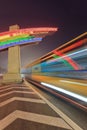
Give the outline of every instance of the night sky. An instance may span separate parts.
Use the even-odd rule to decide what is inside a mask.
[[[83,33],[87,31],[87,0],[0,0],[0,32],[7,31],[10,25],[18,24],[21,27],[19,28],[36,27],[57,27],[59,28],[58,32],[57,32],[51,36],[48,36],[45,38],[43,40],[40,44],[31,46],[27,46],[21,47],[21,66],[23,66],[27,64],[28,63],[30,63],[36,59],[34,58],[37,58],[45,54],[63,44]],[[2,51],[4,52],[0,52],[0,67],[6,68],[7,66],[7,51]]]

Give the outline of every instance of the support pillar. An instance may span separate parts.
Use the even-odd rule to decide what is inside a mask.
[[[4,74],[3,78],[3,82],[21,82],[22,80],[20,72],[20,46],[14,46],[9,48],[8,49],[8,70],[6,74]],[[13,28],[14,29],[15,29],[14,25]]]

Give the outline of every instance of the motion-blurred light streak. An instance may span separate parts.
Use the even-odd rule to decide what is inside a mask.
[[[74,82],[66,80],[60,80],[60,82],[63,82],[71,84],[75,84],[83,86],[86,86],[87,88],[87,84],[82,83],[78,82]]]
[[[65,60],[69,62],[68,63],[76,70],[79,70],[79,65],[76,65],[78,64],[74,62],[71,58],[64,54],[60,51],[58,50],[59,51],[54,50],[53,53],[59,56]],[[63,57],[64,56],[66,57]]]
[[[78,94],[71,92],[66,90],[53,85],[42,82],[41,83],[42,85],[47,86],[47,87],[55,90],[63,93],[73,97],[82,101],[87,102],[87,97],[82,96]]]

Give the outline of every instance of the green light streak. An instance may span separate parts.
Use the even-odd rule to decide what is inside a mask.
[[[71,69],[74,69],[68,62],[61,57],[62,62]],[[55,59],[60,58],[60,56],[55,55],[53,56]]]

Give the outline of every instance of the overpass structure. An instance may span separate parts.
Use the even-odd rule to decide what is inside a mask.
[[[32,28],[20,29],[18,25],[14,25],[9,27],[9,31],[0,33],[0,49],[1,51],[5,49],[8,49],[8,71],[5,75],[4,73],[3,82],[21,82],[22,80],[20,72],[20,46],[27,45],[37,44],[38,43],[42,41],[42,40],[45,36],[50,34],[58,30],[57,29],[57,28],[42,27],[40,28]]]

